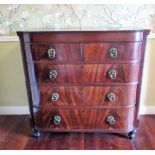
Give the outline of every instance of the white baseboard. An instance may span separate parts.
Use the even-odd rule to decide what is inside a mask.
[[[29,107],[27,106],[0,106],[0,115],[20,115],[29,114]]]
[[[140,114],[155,114],[155,106],[141,106],[140,109]]]
[[[0,106],[0,115],[20,115],[29,114],[29,107],[27,106]],[[140,114],[155,114],[155,106],[141,106],[140,109]]]

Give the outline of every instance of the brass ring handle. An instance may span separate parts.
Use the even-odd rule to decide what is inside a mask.
[[[117,74],[116,70],[112,69],[110,71],[109,69],[108,75],[110,79],[115,79]]]
[[[52,93],[51,97],[52,101],[57,101],[59,98],[59,93],[55,92],[53,93]]]
[[[117,56],[118,52],[117,48],[113,47],[114,48],[110,48],[109,53],[110,57],[113,59],[115,59]]]
[[[110,116],[112,115],[108,116],[106,121],[111,125],[115,124],[115,120],[114,116]]]
[[[54,124],[57,125],[61,123],[61,117],[57,115],[55,116],[54,117]]]
[[[51,70],[49,73],[50,80],[51,79],[56,79],[57,75],[57,71],[55,70]]]
[[[54,59],[56,55],[56,50],[54,48],[50,48],[47,50],[48,56],[50,59]]]
[[[109,101],[115,101],[116,96],[115,95],[113,92],[111,92],[107,94],[107,97]]]

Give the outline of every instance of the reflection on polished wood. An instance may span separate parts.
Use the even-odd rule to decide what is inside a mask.
[[[122,106],[135,105],[136,99],[136,92],[137,86],[136,84],[128,86],[123,85],[119,86],[84,86],[86,87],[80,86],[52,86],[54,87],[46,86],[42,86],[44,85],[39,86],[35,84],[31,85],[31,89],[34,95],[33,96],[34,103],[32,104],[37,107],[49,104],[52,106],[58,106],[56,107],[63,106]],[[107,97],[108,93],[109,93],[112,92],[115,94],[115,99],[114,101],[110,101]],[[57,101],[52,101],[51,95],[54,93],[58,93],[59,97]]]
[[[29,50],[26,51],[27,57],[28,58],[27,61],[40,61],[57,62],[73,62],[77,61],[82,62],[81,48],[81,44],[77,43],[57,43],[55,44],[52,43],[48,44],[31,44],[33,45],[26,44],[26,46]],[[53,59],[49,58],[47,51],[51,48],[55,50],[55,57]]]
[[[69,83],[96,83],[109,83],[107,84],[114,83],[129,83],[136,82],[138,81],[139,69],[139,63],[129,64],[96,64],[76,65],[56,65],[44,63],[39,62],[41,63],[30,63],[28,64],[29,68],[30,78],[30,82],[42,84],[47,83],[51,84],[54,83],[62,83],[60,84]],[[111,70],[115,70],[116,72],[116,77],[112,80],[107,73]],[[54,70],[58,73],[55,79],[51,79],[50,77],[50,73],[53,69]]]
[[[95,130],[96,132],[105,130],[106,131],[108,130],[112,132],[118,131],[123,132],[128,132],[133,130],[134,108],[135,107],[127,108],[127,107],[119,109],[120,108],[116,109],[116,107],[106,110],[108,109],[101,109],[83,108],[85,107],[78,109],[74,108],[68,109],[53,109],[53,107],[47,106],[43,106],[45,107],[38,108],[34,108],[35,114],[35,118],[37,127],[45,131],[70,131],[78,129],[82,131],[91,131]],[[110,125],[108,121],[107,123],[107,117],[110,116],[114,117],[115,121],[115,123]],[[54,116],[58,116],[62,119],[61,120],[60,124],[55,124],[54,121]]]
[[[150,150],[155,150],[155,115],[144,115],[140,116],[140,122],[139,127],[137,130],[136,136],[134,139],[130,140],[120,134],[93,133],[62,133],[50,133],[42,134],[42,135],[39,139],[35,139],[32,135],[29,124],[29,116],[23,115],[19,116],[13,116],[9,115],[11,116],[0,116],[0,149],[3,150],[9,150],[11,149],[16,150],[20,149],[33,150],[37,149],[42,150],[48,150],[46,149],[53,150],[96,150],[131,150],[136,149],[143,150],[147,150],[152,149]]]
[[[114,43],[87,43],[83,45],[84,51],[84,60],[87,61],[99,61],[103,62],[103,60],[105,61],[112,60],[110,61],[121,60],[140,60],[141,52],[141,42],[132,42],[128,43],[121,42],[117,43],[113,42]],[[110,55],[110,49],[112,48],[116,48],[117,50],[117,55],[113,59]]]

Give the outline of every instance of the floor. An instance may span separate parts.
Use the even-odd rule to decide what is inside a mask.
[[[48,133],[44,134],[41,138],[37,139],[31,136],[31,130],[29,126],[29,117],[26,115],[21,115],[19,116],[0,116],[0,149],[15,149],[37,150],[39,149],[46,150],[44,149],[65,150],[95,150],[93,149],[102,150],[130,150],[135,149],[142,150],[155,149],[155,115],[144,115],[140,117],[140,125],[137,131],[136,136],[133,140],[130,140],[120,135],[113,134],[93,133]]]

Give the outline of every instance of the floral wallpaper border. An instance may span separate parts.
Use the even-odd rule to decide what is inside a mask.
[[[48,5],[50,4],[41,5],[37,4],[35,5],[31,5],[18,4],[20,5],[12,4],[6,5],[0,5],[0,36],[15,36],[17,30],[32,29],[42,28],[45,29],[56,29],[65,28],[69,29],[72,28],[77,27],[81,29],[87,27],[98,28],[103,29],[119,28],[128,27],[147,28],[151,28],[153,32],[155,28],[155,5],[128,5],[96,4],[97,5],[89,4],[79,4],[75,5],[69,4],[54,4]]]

